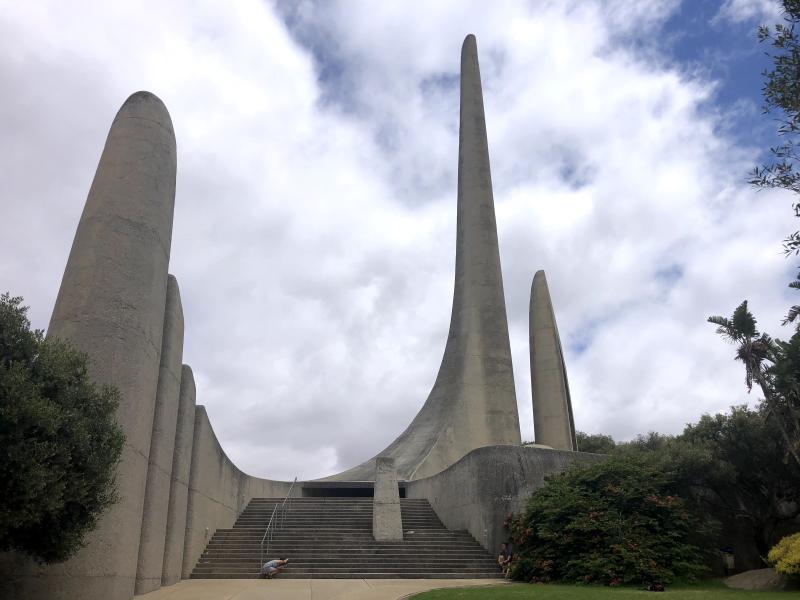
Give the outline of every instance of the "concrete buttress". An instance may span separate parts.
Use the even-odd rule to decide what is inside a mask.
[[[172,585],[180,580],[183,562],[184,540],[186,530],[188,491],[194,432],[196,397],[196,390],[192,369],[187,365],[183,365],[180,383],[180,393],[169,496],[161,585]]]
[[[144,504],[135,593],[140,595],[161,587],[171,476],[180,396],[184,330],[183,314],[178,283],[174,276],[170,275],[168,279],[160,371],[158,382]]]

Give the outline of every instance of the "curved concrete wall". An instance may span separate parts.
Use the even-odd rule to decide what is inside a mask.
[[[575,461],[594,461],[604,459],[601,455],[525,446],[503,445],[475,449],[447,469],[435,475],[406,483],[406,498],[427,498],[447,529],[468,530],[485,549],[492,553],[499,551],[500,544],[509,538],[503,524],[508,515],[521,513],[532,493],[543,486],[548,475],[562,471]]]
[[[223,450],[212,428],[204,406],[198,405],[195,412],[194,433],[188,495],[186,528],[183,557],[182,577],[187,579],[211,537],[218,528],[230,528],[252,497],[285,497],[292,483],[255,478],[246,474],[236,467]]]

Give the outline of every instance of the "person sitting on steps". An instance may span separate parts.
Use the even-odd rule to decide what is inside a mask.
[[[500,553],[498,557],[498,563],[501,568],[503,574],[508,575],[509,567],[514,556],[509,552],[507,543],[502,543]]]
[[[281,559],[277,559],[266,562],[260,570],[259,579],[270,579],[272,578],[285,568],[289,561],[288,557]]]

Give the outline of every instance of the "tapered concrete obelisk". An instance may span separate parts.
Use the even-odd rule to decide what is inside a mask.
[[[421,478],[440,472],[474,449],[495,444],[520,444],[520,435],[493,198],[485,119],[476,41],[472,34],[464,40],[461,53],[460,122],[457,208],[457,234],[454,295],[449,334],[440,370],[428,399],[411,424],[380,456],[394,458],[398,478],[408,480]],[[375,460],[371,460],[327,480],[370,480],[374,478]]]
[[[538,270],[534,276],[531,292],[529,322],[533,412],[535,437],[535,443],[562,450],[576,450],[577,448],[569,387],[561,344],[549,291],[544,271]]]
[[[143,504],[162,342],[176,179],[176,147],[172,123],[163,102],[148,92],[137,92],[127,99],[113,121],[76,233],[48,330],[48,336],[66,339],[91,358],[91,377],[99,384],[114,384],[122,394],[116,417],[127,438],[116,476],[120,501],[101,516],[97,529],[86,538],[86,546],[67,562],[50,567],[24,566],[15,576],[13,597],[17,600],[129,600],[134,592]]]

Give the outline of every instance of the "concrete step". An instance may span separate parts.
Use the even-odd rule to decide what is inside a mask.
[[[309,565],[282,571],[286,573],[299,574],[303,573],[314,574],[315,577],[322,573],[338,574],[379,573],[389,571],[400,573],[414,572],[429,577],[436,573],[467,573],[480,572],[490,575],[500,574],[500,569],[491,566],[478,564],[456,565],[441,565],[431,568],[422,568],[412,565],[376,565],[354,565],[346,567],[340,567],[328,565]],[[241,568],[230,566],[221,565],[214,568],[205,568],[199,565],[192,573],[197,576],[211,576],[219,574],[236,575],[243,579],[254,577],[259,573],[259,566],[251,565]],[[463,578],[469,578],[465,574]]]
[[[281,573],[281,578],[407,578],[499,577],[500,573],[494,559],[480,547],[467,531],[447,531],[426,500],[401,500],[401,517],[405,533],[403,542],[376,542],[372,536],[372,498],[297,498],[288,503],[279,521],[281,525],[272,535],[267,552],[270,557],[287,556],[292,559],[289,569]],[[254,499],[242,513],[233,527],[216,531],[192,573],[192,578],[245,578],[256,577],[260,568],[263,536],[275,508],[283,499]]]
[[[481,571],[454,573],[400,573],[388,571],[381,573],[332,573],[325,571],[315,571],[308,573],[291,573],[283,572],[278,576],[282,579],[504,579],[501,573],[486,573]],[[240,573],[220,573],[198,574],[191,573],[190,579],[255,579],[259,576],[257,572],[245,576]]]
[[[348,551],[347,555],[351,561],[370,560],[390,561],[399,560],[417,560],[421,559],[430,560],[437,558],[452,560],[470,560],[475,559],[495,561],[484,554],[477,551],[453,551],[455,552],[422,554],[411,552],[404,553],[394,552],[372,553],[366,552]],[[242,552],[224,551],[222,552],[206,552],[200,557],[199,562],[213,561],[230,562],[235,561],[260,560],[260,551]],[[294,555],[293,559],[308,561],[335,559],[342,555],[321,552],[305,552]],[[269,552],[273,555],[273,548]]]

